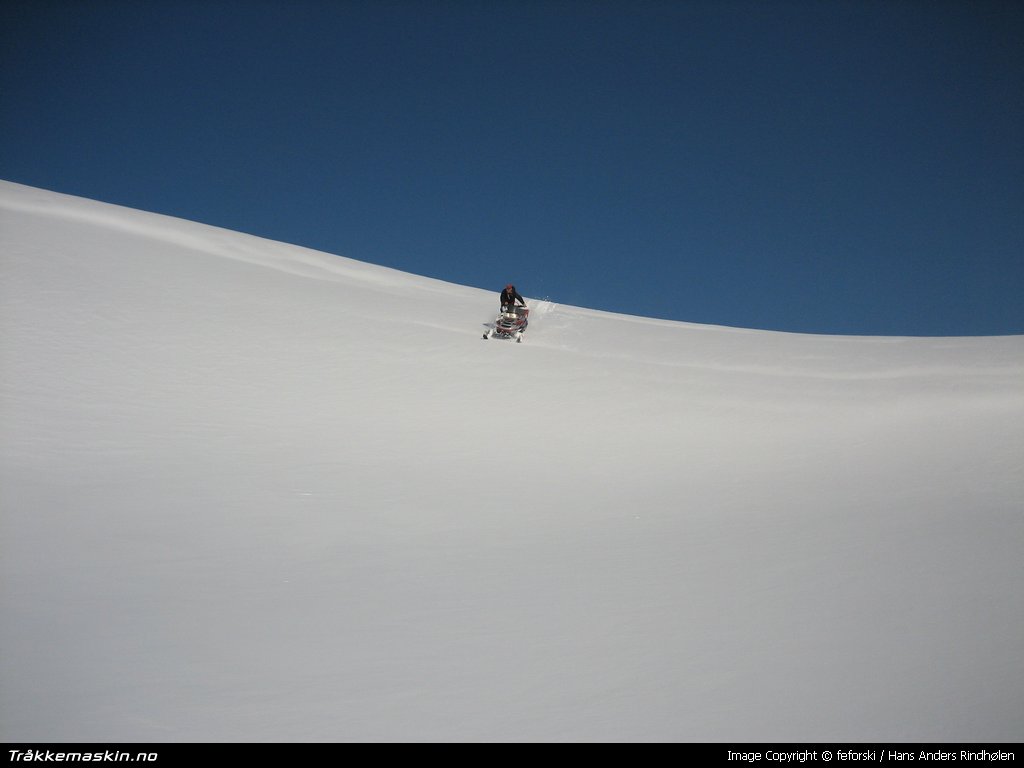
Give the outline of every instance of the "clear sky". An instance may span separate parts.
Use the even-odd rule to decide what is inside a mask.
[[[685,2],[522,0],[320,0],[6,0],[0,7],[0,175],[3,179],[199,221],[496,292],[510,280],[528,297],[652,317],[754,328],[821,333],[904,335],[980,335],[1024,332],[1024,3],[985,1]]]

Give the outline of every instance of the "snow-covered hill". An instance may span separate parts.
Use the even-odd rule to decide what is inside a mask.
[[[1017,741],[1024,735],[1024,337],[919,339],[805,336],[647,320],[529,299],[529,275],[511,275],[534,308],[524,344],[480,339],[496,308],[497,291],[458,286],[223,230],[3,182],[0,186],[0,735],[4,741],[751,740]]]

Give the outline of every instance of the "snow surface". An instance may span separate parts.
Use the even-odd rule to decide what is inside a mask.
[[[496,310],[497,291],[463,287],[202,225],[2,182],[0,186],[0,619],[0,739],[7,741],[1020,741],[1024,732],[1024,338],[864,338],[797,335],[649,320],[535,300],[524,344],[480,338]],[[528,291],[528,275],[508,276]]]

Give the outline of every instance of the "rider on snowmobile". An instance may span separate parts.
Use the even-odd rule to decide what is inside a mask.
[[[500,300],[502,312],[511,311],[514,307],[516,300],[525,307],[526,303],[522,296],[516,290],[513,284],[509,283],[503,290],[500,295]]]

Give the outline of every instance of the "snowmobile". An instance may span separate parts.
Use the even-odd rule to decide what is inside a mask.
[[[528,324],[529,309],[524,306],[504,306],[497,317],[493,328],[486,331],[483,335],[483,340],[495,337],[506,339],[515,338],[516,342],[522,342],[524,332]]]

